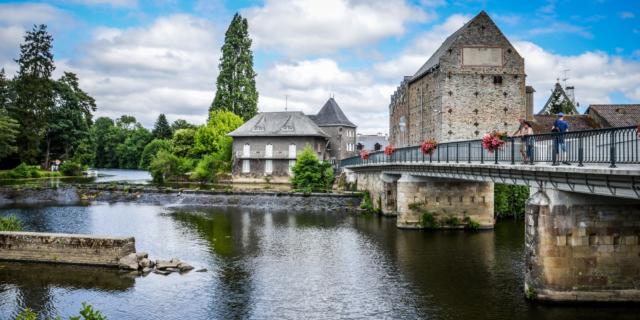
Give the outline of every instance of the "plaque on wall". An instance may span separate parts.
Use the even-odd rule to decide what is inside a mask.
[[[503,53],[502,48],[494,47],[463,47],[462,56],[463,66],[503,66]]]

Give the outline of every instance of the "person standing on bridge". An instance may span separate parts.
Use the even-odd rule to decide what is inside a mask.
[[[522,138],[524,146],[526,151],[524,159],[524,164],[528,163],[533,164],[533,158],[534,138],[533,136],[534,132],[531,124],[527,121],[523,121],[523,125],[522,132],[523,138]]]
[[[568,159],[567,146],[564,137],[564,133],[568,131],[569,127],[568,122],[564,120],[564,115],[561,111],[556,115],[558,115],[558,119],[554,123],[552,128],[552,132],[557,132],[558,134],[555,140],[555,153],[558,154],[562,150],[563,159],[562,163],[566,165],[570,165]]]
[[[518,120],[520,124],[518,129],[511,135],[514,137],[520,137],[521,142],[520,145],[519,151],[523,160],[523,163],[527,163],[526,143],[525,134],[525,119],[521,118]]]

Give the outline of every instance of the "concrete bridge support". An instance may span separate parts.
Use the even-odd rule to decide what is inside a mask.
[[[397,182],[397,210],[398,214],[397,223],[398,228],[463,228],[474,222],[480,228],[491,229],[494,225],[494,187],[492,182],[474,182],[415,176],[408,174],[403,174]]]
[[[627,199],[606,197],[553,190],[544,190],[532,189],[526,209],[526,248],[525,293],[528,298],[542,300],[559,301],[640,301],[640,201]]]
[[[393,175],[376,172],[369,173],[357,173],[357,189],[361,191],[369,191],[375,209],[380,208],[384,216],[396,216],[397,212],[397,201],[396,197],[397,193],[397,181],[400,177],[400,175]]]

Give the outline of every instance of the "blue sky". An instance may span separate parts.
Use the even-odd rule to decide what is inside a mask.
[[[536,89],[536,110],[543,105],[556,79],[569,68],[567,83],[576,86],[576,96],[583,110],[591,103],[640,103],[640,1],[624,0],[489,1],[403,0],[289,0],[243,1],[198,0],[188,1],[166,0],[54,0],[50,1],[0,1],[0,65],[13,75],[19,44],[26,30],[33,24],[46,23],[55,37],[54,50],[58,75],[65,71],[78,72],[82,86],[97,99],[100,114],[114,117],[124,113],[133,115],[149,127],[160,112],[166,113],[171,121],[180,117],[201,124],[206,118],[206,111],[214,95],[219,51],[227,25],[236,11],[248,19],[254,46],[260,109],[266,111],[282,110],[287,95],[290,108],[314,114],[332,93],[348,115],[365,133],[386,132],[389,98],[404,75],[412,75],[448,35],[481,10],[486,10],[524,58],[528,84]]]

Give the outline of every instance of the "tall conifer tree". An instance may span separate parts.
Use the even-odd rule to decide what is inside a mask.
[[[248,24],[246,19],[236,13],[233,18],[225,35],[225,41],[222,47],[222,55],[219,66],[220,72],[218,76],[216,85],[217,89],[215,98],[209,110],[210,112],[216,110],[225,110],[230,111],[242,117],[245,121],[254,116],[257,112],[258,93],[255,84],[255,78],[256,74],[253,69],[253,55],[251,49],[251,40],[248,33]]]
[[[16,100],[8,107],[10,116],[19,122],[21,129],[17,139],[19,148],[18,155],[21,161],[32,163],[37,163],[39,155],[39,150],[42,140],[47,129],[48,118],[54,105],[54,83],[51,79],[51,74],[55,68],[53,60],[52,47],[53,38],[47,31],[46,25],[40,25],[27,32],[23,42],[20,46],[20,57],[16,61],[20,67],[15,82]]]
[[[164,114],[160,114],[154,125],[154,129],[153,129],[152,133],[155,138],[162,139],[170,139],[172,136],[172,131],[170,126]]]

